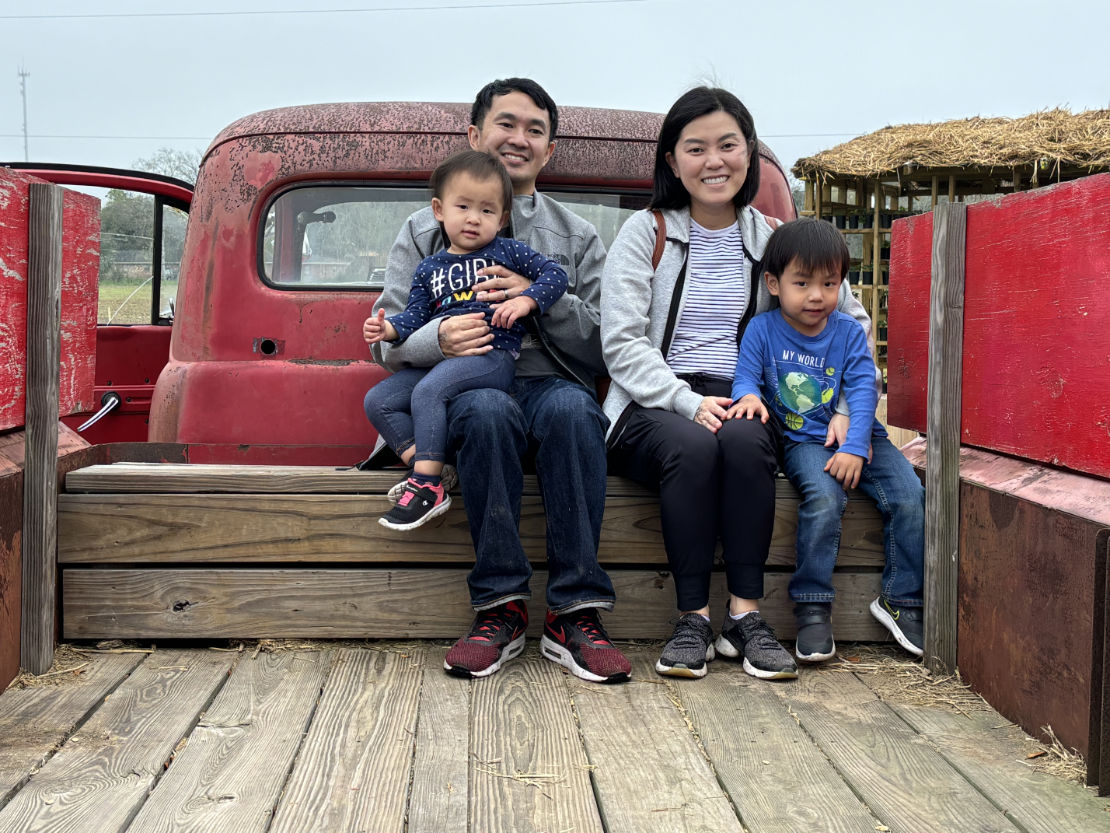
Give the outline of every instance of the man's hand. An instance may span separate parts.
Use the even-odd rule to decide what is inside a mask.
[[[391,323],[385,320],[385,309],[379,309],[377,315],[366,319],[363,326],[363,336],[365,341],[369,345],[382,341],[395,341],[398,335],[396,330]]]
[[[731,419],[743,416],[750,420],[755,416],[759,416],[761,422],[765,424],[768,420],[769,414],[766,407],[757,395],[747,394],[729,408],[725,415],[724,419]]]
[[[532,297],[521,295],[504,302],[493,305],[492,322],[493,326],[505,329],[511,328],[516,320],[531,314],[539,309],[538,304]]]
[[[490,343],[493,339],[493,335],[485,320],[484,313],[479,312],[446,317],[440,320],[438,335],[440,348],[445,358],[479,355],[486,353],[493,349]]]
[[[704,396],[694,416],[694,421],[703,426],[715,434],[721,427],[726,416],[726,410],[732,403],[731,398],[726,397]]]
[[[500,264],[496,264],[478,271],[477,274],[488,278],[473,285],[476,300],[491,303],[502,302],[519,297],[523,291],[531,286],[531,281]]]
[[[864,462],[863,458],[853,454],[842,452],[837,452],[828,461],[824,469],[839,482],[844,489],[855,488],[859,482]]]

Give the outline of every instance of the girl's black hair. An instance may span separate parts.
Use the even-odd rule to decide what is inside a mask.
[[[497,180],[502,186],[502,211],[511,210],[513,191],[512,182],[506,169],[498,159],[487,152],[472,150],[463,150],[452,155],[442,162],[433,172],[429,181],[429,187],[434,197],[443,200],[443,193],[450,178],[461,173],[467,173],[479,181]]]
[[[768,241],[763,258],[764,272],[780,278],[793,260],[797,260],[799,267],[808,272],[827,267],[838,268],[842,279],[846,276],[849,265],[849,251],[842,235],[831,223],[810,217],[805,217],[785,223],[775,230]]]
[[[684,94],[672,105],[663,122],[657,143],[651,208],[682,208],[690,205],[690,195],[672,169],[666,158],[668,153],[673,154],[682,131],[692,120],[721,110],[732,116],[738,124],[747,142],[749,161],[745,182],[732,200],[739,210],[752,202],[759,188],[760,174],[760,162],[757,136],[751,114],[736,96],[724,89],[703,86],[692,89]]]

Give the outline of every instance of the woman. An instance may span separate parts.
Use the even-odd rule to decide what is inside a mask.
[[[773,225],[750,205],[759,188],[758,144],[752,116],[740,101],[726,90],[698,87],[683,95],[666,115],[657,145],[651,208],[662,216],[666,240],[656,268],[652,266],[658,226],[652,209],[637,213],[623,226],[608,255],[602,284],[601,325],[604,356],[613,382],[603,408],[612,423],[608,437],[611,471],[659,488],[664,542],[675,583],[680,618],[655,667],[661,675],[701,678],[716,653],[739,660],[750,675],[768,679],[797,677],[796,664],[757,612],[774,519],[775,475],[781,434],[773,422],[729,418],[730,393],[740,333],[752,314],[772,309],[772,299],[758,273],[758,265]],[[718,539],[723,547],[729,602],[721,632],[714,645],[709,606],[710,578]],[[861,321],[869,333],[871,323],[844,283],[838,307]],[[829,429],[842,437],[848,419],[844,415]]]

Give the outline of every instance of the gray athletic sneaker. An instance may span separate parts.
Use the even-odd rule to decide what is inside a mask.
[[[763,679],[792,679],[797,677],[797,667],[793,659],[775,638],[773,630],[761,617],[758,611],[753,611],[737,621],[730,618],[726,610],[725,622],[716,644],[716,650],[723,656],[738,660],[742,658],[744,670],[750,675]]]
[[[457,472],[454,466],[445,464],[441,473],[441,485],[445,492],[452,491],[456,486],[458,482]],[[387,498],[391,504],[396,504],[404,490],[405,485],[409,478],[413,476],[413,471],[411,466],[404,478],[390,488],[386,494]]]
[[[686,613],[676,623],[672,635],[664,647],[655,669],[660,675],[694,678],[704,677],[707,672],[707,662],[714,659],[713,634],[711,626],[699,613]]]

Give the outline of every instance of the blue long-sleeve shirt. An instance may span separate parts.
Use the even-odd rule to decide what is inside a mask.
[[[875,417],[878,395],[875,385],[875,370],[865,333],[858,320],[834,310],[821,334],[810,337],[798,332],[783,317],[779,309],[753,317],[743,336],[735,372],[732,396],[734,401],[747,394],[761,395],[783,421],[787,438],[799,442],[825,442],[828,426],[842,387],[849,406],[850,423],[847,438],[838,450],[868,459],[871,436],[886,436],[885,430]]]
[[[489,278],[475,274],[481,269],[499,264],[529,279],[533,284],[521,293],[535,300],[539,308],[537,314],[542,314],[565,293],[568,282],[566,272],[555,262],[514,239],[497,237],[490,244],[475,252],[459,255],[441,251],[424,259],[415,270],[407,306],[404,311],[387,319],[398,332],[398,341],[402,341],[433,318],[479,312],[485,312],[487,323],[491,321],[492,309],[489,303],[477,301],[471,286]],[[491,326],[494,347],[518,355],[525,329],[519,319],[510,330]]]

